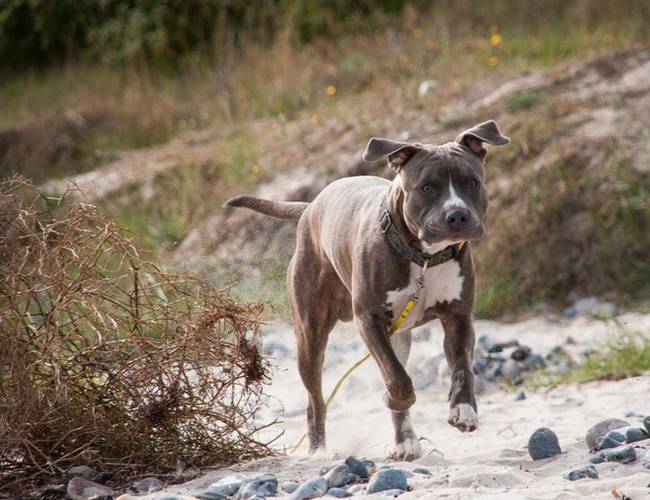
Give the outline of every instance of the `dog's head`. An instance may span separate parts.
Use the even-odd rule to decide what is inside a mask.
[[[495,122],[490,120],[464,131],[452,142],[438,146],[401,142],[371,137],[363,156],[364,160],[373,162],[387,157],[390,166],[398,173],[397,181],[401,192],[401,206],[405,224],[424,244],[433,244],[445,241],[454,242],[479,239],[484,233],[483,219],[487,208],[488,200],[484,179],[484,165],[487,152],[482,144],[503,145],[508,143],[509,139],[501,134]]]

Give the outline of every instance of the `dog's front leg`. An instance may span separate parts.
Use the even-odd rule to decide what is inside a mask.
[[[387,328],[385,317],[379,314],[374,315],[366,312],[359,314],[355,314],[355,319],[361,335],[369,351],[376,361],[386,385],[387,390],[384,397],[385,404],[390,409],[396,411],[407,411],[415,402],[416,398],[412,382],[406,371],[400,362],[386,334]]]
[[[449,394],[450,410],[448,422],[463,432],[472,432],[478,427],[477,407],[474,392],[474,377],[472,366],[475,336],[472,321],[470,315],[464,316],[453,315],[440,318],[445,332],[444,341],[444,348],[447,360],[451,373],[451,385]]]

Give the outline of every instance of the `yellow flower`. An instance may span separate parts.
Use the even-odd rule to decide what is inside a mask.
[[[258,164],[254,164],[251,166],[251,170],[254,175],[259,175],[261,172],[261,168]]]
[[[419,38],[422,36],[423,32],[423,31],[421,28],[417,27],[412,29],[412,34],[414,38]]]
[[[491,56],[488,60],[488,64],[493,67],[497,66],[499,63],[499,61],[497,57],[495,56]]]
[[[492,46],[497,46],[501,44],[502,40],[502,36],[499,34],[497,33],[495,33],[491,35],[489,41]]]
[[[311,117],[311,121],[313,125],[317,125],[320,121],[320,116],[317,114],[313,114]]]
[[[325,92],[328,97],[332,97],[336,94],[337,90],[335,86],[331,85],[326,88]]]

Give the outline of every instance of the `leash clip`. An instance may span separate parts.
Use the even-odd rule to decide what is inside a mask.
[[[413,300],[417,301],[421,292],[424,288],[424,280],[425,274],[429,264],[429,259],[425,259],[420,275],[416,279],[416,289],[412,296]]]

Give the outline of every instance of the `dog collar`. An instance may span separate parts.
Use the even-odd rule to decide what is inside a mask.
[[[463,242],[451,245],[442,250],[432,254],[427,253],[410,244],[401,230],[393,223],[390,213],[385,208],[380,219],[380,229],[391,245],[400,255],[408,259],[412,262],[422,267],[426,266],[431,267],[436,266],[456,258],[460,253],[466,243]]]

